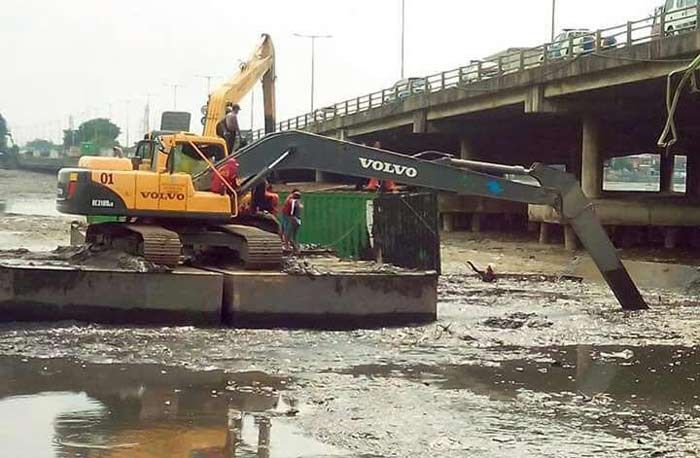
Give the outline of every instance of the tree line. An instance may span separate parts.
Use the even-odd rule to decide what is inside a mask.
[[[49,140],[41,138],[36,138],[26,143],[26,148],[35,151],[48,151],[56,149],[68,150],[72,147],[80,147],[86,143],[91,144],[94,149],[98,150],[108,148],[119,145],[117,138],[122,130],[108,119],[104,118],[95,118],[81,123],[77,129],[67,129],[63,130],[63,140],[62,145],[55,144]],[[10,147],[9,139],[11,134],[8,129],[6,120],[0,113],[0,151],[7,151]]]

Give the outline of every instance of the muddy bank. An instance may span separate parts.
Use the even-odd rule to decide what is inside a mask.
[[[21,248],[39,251],[52,250],[59,246],[68,244],[70,237],[70,222],[72,218],[61,216],[42,216],[5,213],[0,215],[0,250],[7,250]]]

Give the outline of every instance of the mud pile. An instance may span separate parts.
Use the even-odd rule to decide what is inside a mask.
[[[167,267],[155,264],[137,256],[114,250],[106,250],[98,246],[88,244],[79,246],[63,246],[51,251],[31,251],[24,249],[0,250],[0,266],[15,267],[15,266],[54,267],[74,268],[80,270],[84,269],[111,270],[135,272],[163,272],[170,271]]]
[[[292,275],[321,276],[326,275],[356,273],[369,274],[397,274],[410,272],[410,270],[387,264],[371,261],[343,260],[329,254],[323,255],[298,257],[294,256],[285,257],[282,269],[283,272]]]

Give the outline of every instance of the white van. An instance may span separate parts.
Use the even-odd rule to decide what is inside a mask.
[[[697,10],[698,0],[667,0],[664,6],[665,18],[665,31],[667,35],[678,33],[696,28]]]

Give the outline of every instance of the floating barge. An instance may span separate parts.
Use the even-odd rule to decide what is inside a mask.
[[[142,272],[125,269],[108,269],[86,266],[46,265],[33,261],[0,260],[0,321],[50,321],[71,320],[115,324],[154,324],[230,326],[237,327],[313,327],[329,329],[387,326],[429,322],[436,319],[437,293],[437,273],[430,271],[409,271],[392,268],[367,268],[367,263],[343,261],[327,256],[320,259],[308,258],[304,262],[308,267],[302,272],[245,271],[235,266],[221,266],[204,268],[182,267],[170,272]]]

